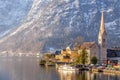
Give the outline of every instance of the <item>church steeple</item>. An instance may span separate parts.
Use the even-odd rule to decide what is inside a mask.
[[[101,22],[100,29],[101,35],[105,33],[106,34],[105,26],[104,19],[104,12],[102,10]]]
[[[107,59],[107,36],[105,28],[104,17],[104,12],[102,12],[101,21],[99,33],[98,38],[98,44],[100,48],[100,59],[101,63],[105,63]]]
[[[101,21],[99,33],[98,39],[98,43],[101,44],[102,42],[102,36],[104,35],[108,35],[106,33],[104,20],[104,12],[102,11]]]

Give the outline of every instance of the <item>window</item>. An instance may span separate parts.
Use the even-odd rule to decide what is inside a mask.
[[[115,53],[111,53],[111,55],[109,56],[113,57],[117,57],[117,54]]]
[[[104,42],[107,40],[103,39],[103,43]]]

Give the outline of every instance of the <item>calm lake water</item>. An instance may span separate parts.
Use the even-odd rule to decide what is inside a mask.
[[[103,73],[99,74],[95,73],[94,74],[90,72],[78,72],[80,73],[67,72],[61,71],[63,72],[59,72],[53,67],[45,67],[39,66],[39,59],[25,58],[27,59],[19,58],[14,59],[8,58],[10,59],[0,59],[0,80],[120,80],[120,75],[106,74],[101,74]]]

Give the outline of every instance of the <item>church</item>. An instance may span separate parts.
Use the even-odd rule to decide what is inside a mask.
[[[104,18],[104,12],[102,12],[101,19],[100,27],[98,37],[98,43],[94,42],[84,42],[82,43],[84,44],[80,45],[80,49],[78,51],[79,54],[81,50],[82,52],[82,48],[83,50],[85,48],[88,54],[88,63],[86,64],[91,64],[91,59],[92,57],[96,57],[98,59],[98,63],[102,64],[106,64],[107,62],[107,35],[105,27]]]
[[[104,16],[104,12],[102,12],[101,21],[100,28],[98,36],[98,41],[99,53],[99,57],[100,63],[107,63],[107,34],[105,29]]]

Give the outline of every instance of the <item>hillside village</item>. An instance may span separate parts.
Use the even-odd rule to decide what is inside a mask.
[[[116,48],[112,49],[107,49],[107,33],[105,29],[104,16],[104,12],[102,12],[101,21],[100,28],[98,36],[98,43],[94,42],[96,41],[90,42],[85,42],[80,39],[80,36],[78,40],[79,40],[77,44],[77,42],[75,42],[72,49],[71,46],[68,46],[64,49],[56,51],[53,53],[47,52],[49,53],[45,53],[43,59],[47,60],[48,61],[57,62],[72,63],[76,63],[76,62],[81,55],[82,57],[82,54],[86,54],[85,61],[86,59],[85,64],[91,64],[94,62],[91,62],[92,58],[96,58],[97,60],[96,64],[97,63],[102,64],[107,64],[109,63],[110,65],[110,61],[112,63],[117,61],[118,64],[119,60],[118,59],[116,60],[117,55],[116,53],[119,53],[120,51],[115,49]],[[112,52],[113,55],[116,55],[116,56],[110,56]]]
[[[105,28],[104,19],[104,13],[102,12],[101,22],[98,38],[98,45],[95,41],[91,42],[84,42],[84,41],[80,43],[75,42],[72,50],[70,46],[69,46],[64,49],[63,49],[59,51],[54,52],[56,53],[51,54],[49,53],[45,54],[44,59],[46,60],[50,59],[48,60],[52,60],[56,62],[75,62],[78,58],[78,56],[82,54],[83,50],[84,51],[87,53],[86,56],[87,60],[85,64],[91,64],[91,61],[92,57],[96,57],[98,61],[98,63],[106,63],[107,59],[107,36]],[[47,54],[53,56],[51,57],[45,56],[47,55]]]
[[[51,55],[50,59],[49,60],[51,60],[58,62],[63,62],[68,63],[75,62],[77,59],[79,55],[80,54],[81,54],[84,49],[85,49],[85,50],[87,53],[88,58],[88,62],[85,64],[90,64],[91,62],[91,58],[93,57],[97,57],[95,58],[99,59],[98,53],[95,52],[98,52],[98,47],[96,43],[94,42],[85,42],[81,45],[75,45],[73,50],[71,50],[69,46],[64,49],[63,49],[60,51],[55,51],[57,52],[50,54],[52,53],[46,53],[44,57],[45,60],[48,60],[48,57],[49,56],[45,56],[48,54]]]

